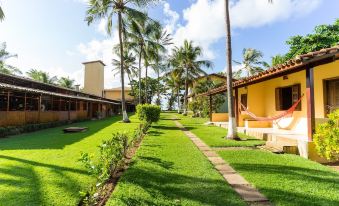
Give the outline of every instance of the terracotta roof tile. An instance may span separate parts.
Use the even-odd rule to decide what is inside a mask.
[[[324,55],[328,55],[332,54],[335,55],[339,55],[339,45],[329,48],[322,49],[318,51],[312,52],[306,53],[308,54],[299,55],[295,58],[287,61],[284,63],[270,68],[262,72],[252,76],[235,81],[233,81],[233,87],[236,87],[248,84],[253,82],[256,81],[271,77],[284,72],[294,70],[306,65],[311,62],[313,61],[311,60],[317,61],[322,60],[321,57],[327,57]],[[202,93],[196,96],[210,95],[219,93],[223,92],[227,90],[226,85],[222,86],[208,91],[209,92]],[[319,60],[315,58],[320,57]]]

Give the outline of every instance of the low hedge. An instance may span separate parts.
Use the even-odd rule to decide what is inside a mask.
[[[139,104],[136,109],[139,120],[148,122],[150,123],[159,121],[160,117],[160,114],[161,110],[160,106],[153,105],[149,104]]]

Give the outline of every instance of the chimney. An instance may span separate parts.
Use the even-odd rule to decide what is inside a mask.
[[[83,63],[85,67],[84,76],[84,87],[83,92],[87,93],[102,97],[103,96],[104,86],[104,66],[107,66],[100,60],[96,61],[86,62]]]
[[[75,90],[79,92],[80,90],[80,85],[78,84],[76,85],[75,86]]]

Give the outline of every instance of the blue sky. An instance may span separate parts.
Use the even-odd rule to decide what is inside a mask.
[[[18,58],[7,61],[25,71],[34,68],[48,71],[51,75],[66,76],[76,79],[77,83],[83,84],[83,66],[81,62],[100,59],[109,65],[112,58],[111,48],[117,41],[117,35],[115,31],[111,37],[105,35],[104,27],[105,21],[100,21],[88,27],[84,20],[86,8],[86,0],[0,0],[1,5],[6,15],[6,20],[0,23],[0,42],[7,42],[9,52],[18,54]],[[232,30],[233,36],[233,59],[241,61],[241,53],[243,48],[255,48],[263,52],[266,62],[273,55],[286,52],[288,48],[284,42],[293,35],[310,33],[316,25],[333,23],[338,17],[339,1],[319,0],[274,0],[274,4],[268,4],[266,0],[238,0],[231,3]],[[225,44],[223,16],[223,0],[168,0],[148,9],[152,17],[161,21],[172,34],[176,45],[180,45],[184,39],[192,40],[198,45],[202,47],[204,52],[204,57],[213,61],[215,66],[209,73],[223,71],[225,67]],[[105,76],[105,87],[119,87],[119,76],[113,77],[112,66],[107,66]]]

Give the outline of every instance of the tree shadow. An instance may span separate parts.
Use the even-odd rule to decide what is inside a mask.
[[[274,200],[273,203],[281,205],[339,205],[339,178],[338,173],[302,167],[291,166],[275,164],[252,164],[232,163],[231,165],[238,171],[247,173],[251,182],[251,178],[255,179],[252,183],[271,200]],[[269,181],[267,184],[258,182],[259,181]],[[257,176],[259,175],[264,178],[257,178],[251,176]],[[281,184],[281,182],[285,180],[289,182]]]
[[[174,173],[167,170],[158,170],[153,168],[149,170],[145,169],[141,169],[134,167],[130,167],[123,176],[123,177],[119,182],[124,185],[132,184],[142,188],[147,192],[148,196],[153,196],[158,198],[151,199],[159,202],[152,202],[148,197],[147,199],[139,192],[132,196],[119,194],[116,198],[115,196],[117,202],[121,202],[127,205],[141,205],[145,204],[150,205],[157,205],[161,203],[164,205],[185,205],[180,201],[191,200],[200,205],[245,205],[239,198],[235,192],[221,179],[214,179],[206,177],[202,178],[199,177],[187,176]],[[164,201],[160,199],[165,199],[168,203],[159,201]],[[192,187],[192,185],[199,185],[199,187]],[[173,203],[177,200],[177,204]]]
[[[161,158],[152,157],[138,156],[138,159],[141,159],[143,161],[147,161],[157,165],[165,169],[172,169],[174,164],[174,163],[170,161],[166,161],[159,159]]]
[[[0,139],[0,150],[7,150],[30,149],[63,149],[66,145],[70,145],[94,134],[116,122],[121,119],[118,117],[111,117],[113,118],[102,119],[104,120],[89,121],[81,122],[54,128],[37,131],[32,133],[28,133],[9,137],[8,138]],[[88,131],[77,133],[65,133],[61,130],[67,127],[71,126],[80,127],[88,127]]]
[[[52,197],[59,196],[61,199],[69,197],[73,197],[73,201],[77,201],[80,188],[79,182],[70,177],[68,173],[74,173],[77,175],[88,175],[87,171],[43,163],[33,161],[19,158],[0,155],[0,162],[5,159],[6,160],[5,164],[0,165],[0,171],[2,178],[0,181],[0,187],[6,187],[6,190],[1,189],[0,201],[1,199],[1,205],[50,205],[59,201],[59,199],[46,199],[51,197],[51,194],[46,194],[46,192],[53,188],[53,193]],[[54,173],[52,175],[47,173]]]

